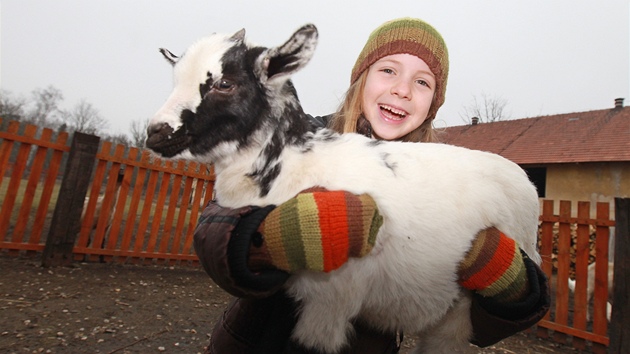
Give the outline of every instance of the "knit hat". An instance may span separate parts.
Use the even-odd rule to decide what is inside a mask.
[[[438,109],[444,102],[449,66],[447,47],[440,33],[424,21],[413,18],[401,18],[384,23],[370,34],[367,42],[358,57],[351,74],[351,84],[357,81],[360,75],[374,63],[385,56],[396,54],[412,54],[426,62],[436,79],[436,87],[431,107],[428,114],[429,119],[434,119]]]

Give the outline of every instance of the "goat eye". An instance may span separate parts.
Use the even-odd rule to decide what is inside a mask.
[[[227,80],[223,79],[216,82],[213,87],[217,90],[222,91],[227,91],[231,90],[234,86],[234,84]]]

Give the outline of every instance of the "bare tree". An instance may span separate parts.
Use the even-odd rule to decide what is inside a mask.
[[[55,124],[60,113],[59,104],[63,99],[63,95],[61,91],[53,86],[51,85],[44,89],[39,88],[32,91],[33,103],[33,108],[28,112],[26,120],[31,123],[42,126]]]
[[[463,108],[463,112],[459,116],[468,124],[472,123],[472,118],[478,118],[480,122],[492,122],[510,119],[505,109],[507,105],[507,100],[501,97],[495,96],[490,96],[484,93],[480,98],[473,96],[473,102],[469,105]]]
[[[88,134],[99,135],[108,125],[107,121],[102,117],[96,108],[95,108],[83,98],[72,110],[62,112],[63,120],[70,126],[72,130],[82,132]]]
[[[148,119],[141,119],[139,120],[134,120],[130,123],[131,143],[136,147],[140,147],[140,148],[144,147],[145,141],[147,137]]]
[[[8,91],[4,90],[0,90],[0,117],[3,121],[16,120],[20,120],[25,116],[24,110],[26,106],[26,100],[22,97],[15,97]]]
[[[115,134],[102,136],[102,140],[110,141],[114,144],[118,144],[122,145],[129,146],[133,143],[132,142],[126,134],[122,133],[117,133]]]

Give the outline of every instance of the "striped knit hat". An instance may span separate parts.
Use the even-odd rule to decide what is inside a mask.
[[[264,235],[266,245],[273,264],[277,268],[291,273],[304,269],[329,272],[345,264],[350,257],[361,257],[369,253],[375,244],[377,233],[382,223],[382,217],[378,212],[375,202],[367,194],[355,195],[341,191],[321,191],[323,192],[302,193],[274,209],[266,218],[258,230]],[[360,216],[350,218],[349,215]]]
[[[436,78],[436,85],[434,97],[428,115],[429,120],[435,118],[437,111],[444,102],[449,66],[448,53],[446,45],[440,33],[424,21],[413,18],[400,18],[385,23],[371,33],[352,70],[351,77],[351,84],[357,81],[360,75],[375,62],[386,56],[396,54],[412,54],[423,60],[428,66]]]

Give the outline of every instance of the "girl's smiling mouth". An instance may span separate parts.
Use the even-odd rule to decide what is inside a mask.
[[[387,105],[380,104],[379,107],[384,118],[391,120],[400,121],[407,117],[408,113],[406,111]]]

